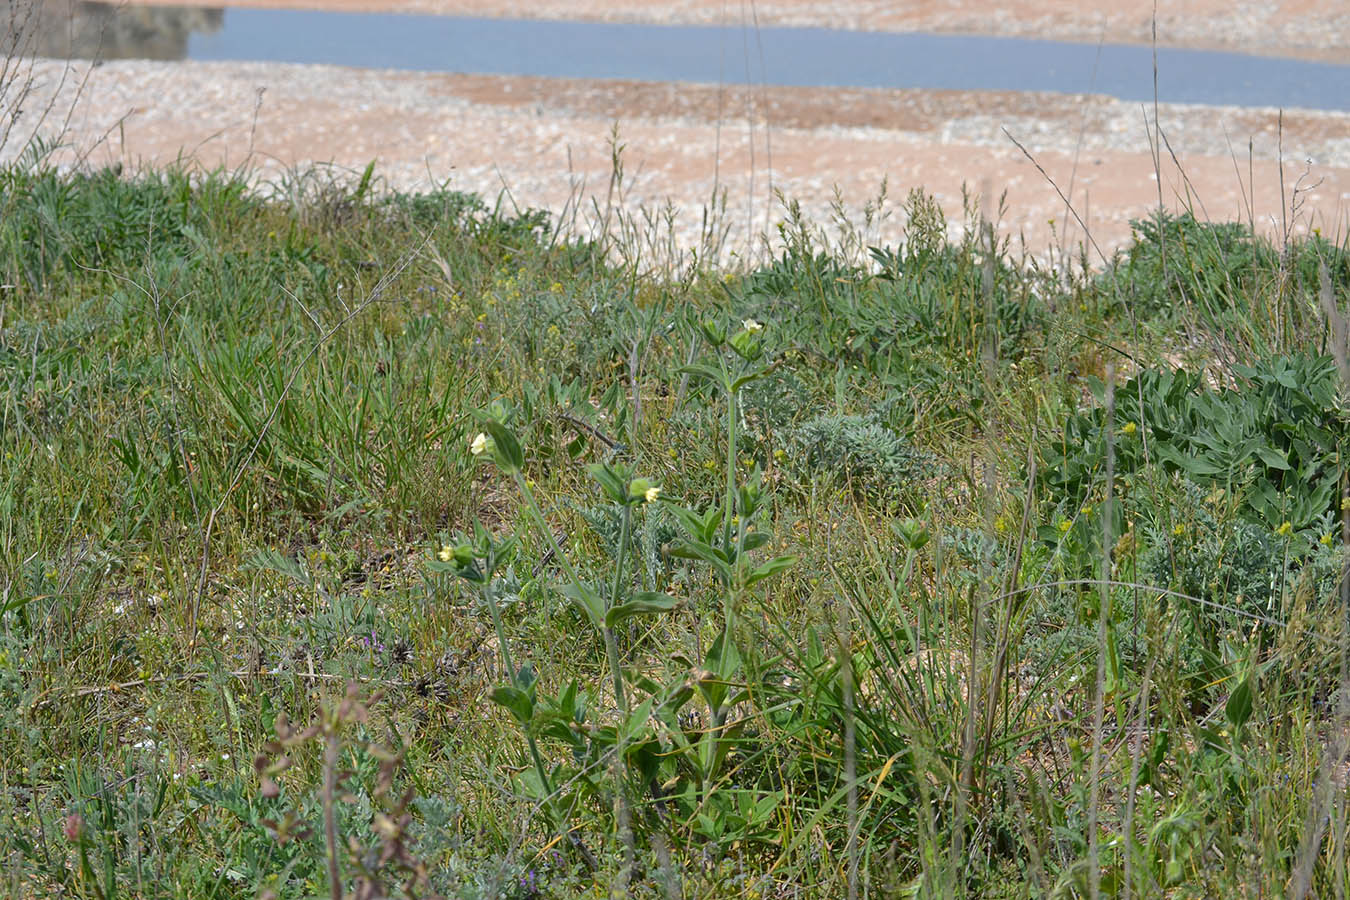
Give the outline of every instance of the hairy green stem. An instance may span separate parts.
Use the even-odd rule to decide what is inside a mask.
[[[517,669],[514,667],[496,599],[492,596],[489,582],[484,582],[481,587],[484,599],[490,611],[497,637],[503,664],[506,668],[509,681],[512,687],[520,689]],[[534,735],[528,723],[522,723],[522,729],[525,735],[530,755],[544,795],[544,804],[552,806],[552,787]]]
[[[723,363],[723,372],[727,396],[728,409],[726,482],[724,503],[723,546],[729,552],[732,545],[732,530],[736,507],[736,494],[737,412],[736,391]],[[734,606],[733,599],[734,575],[727,585],[727,592],[724,607],[724,628],[729,640],[733,627]]]
[[[533,493],[521,472],[517,471],[510,472],[526,502],[526,510],[541,535],[555,552],[555,558],[567,573],[570,580],[577,587],[581,586],[580,575],[567,556],[547,525]]]
[[[336,715],[330,725],[331,731],[325,736],[324,755],[324,782],[322,800],[326,850],[326,862],[331,900],[342,900],[344,892],[339,866],[338,853],[338,831],[335,804],[338,780],[338,770],[340,747],[337,731],[339,726]]]
[[[546,522],[536,500],[523,475],[518,471],[512,471],[512,475],[525,501],[527,513],[545,540],[555,550],[555,557],[563,567],[574,586],[581,590],[582,584],[580,575],[554,537]],[[626,693],[623,688],[623,677],[619,662],[617,647],[611,630],[602,625],[602,631],[605,639],[608,664],[611,668],[616,688],[616,701],[622,711],[626,712]]]
[[[499,648],[508,677],[513,687],[518,687],[517,680],[517,670],[513,663],[499,610],[495,598],[491,595],[490,576],[489,581],[485,581],[481,586],[483,597],[489,609],[498,642]]]
[[[620,540],[616,556],[615,575],[610,600],[610,609],[620,604],[627,548],[630,538],[632,505],[626,503],[623,508]],[[612,628],[606,625],[603,630],[607,656],[613,678],[616,704],[621,712],[626,716],[629,710],[616,639]]]

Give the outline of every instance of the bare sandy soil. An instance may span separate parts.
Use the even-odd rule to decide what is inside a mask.
[[[509,188],[508,201],[560,210],[606,199],[614,127],[623,145],[626,208],[656,210],[669,198],[679,210],[673,221],[677,240],[688,247],[698,239],[705,204],[723,188],[733,246],[746,250],[748,236],[772,231],[785,213],[774,192],[796,199],[815,221],[828,224],[836,195],[857,221],[862,206],[887,182],[893,203],[918,186],[937,196],[960,231],[964,189],[1004,196],[1001,233],[1041,257],[1053,246],[1073,248],[1089,230],[1088,253],[1096,262],[1129,239],[1129,222],[1162,203],[1214,219],[1251,221],[1269,234],[1319,229],[1330,236],[1344,232],[1350,197],[1350,115],[1297,111],[1280,118],[1275,111],[1163,105],[1158,116],[1166,141],[1155,169],[1147,121],[1153,111],[1103,97],[1023,94],[778,88],[737,90],[708,86],[411,73],[272,64],[111,62],[92,68],[39,60],[27,108],[55,106],[43,129],[65,124],[66,163],[79,147],[84,164],[165,164],[186,155],[203,167],[248,165],[261,182],[319,161],[357,172],[373,159],[390,186],[422,189],[439,183],[493,197]],[[893,242],[902,235],[903,217],[897,212],[866,238]],[[3,152],[14,154],[24,135],[16,131]]]
[[[902,3],[883,0],[602,0],[231,0],[231,6],[282,7],[352,11],[406,12],[449,15],[678,24],[785,25],[852,29],[1006,35],[1089,42],[1144,43],[1153,40],[1153,4],[1145,2],[1122,3],[1105,0],[921,0]],[[1167,0],[1157,4],[1157,40],[1161,45],[1224,48],[1251,52],[1314,56],[1340,61],[1350,60],[1350,5],[1324,0]],[[219,0],[138,0],[159,5],[219,5]]]
[[[621,199],[636,218],[671,204],[675,239],[687,247],[697,242],[712,198],[726,197],[718,219],[731,228],[730,245],[744,252],[784,217],[783,199],[798,200],[809,218],[829,224],[837,201],[854,216],[887,183],[893,207],[914,187],[936,195],[959,232],[967,191],[1002,197],[1001,233],[1038,257],[1083,243],[1096,263],[1130,238],[1129,222],[1161,204],[1218,220],[1242,219],[1275,236],[1318,228],[1329,235],[1345,234],[1350,202],[1350,115],[1163,104],[1152,129],[1153,109],[1104,97],[995,92],[766,88],[413,73],[274,64],[113,61],[97,66],[40,61],[16,74],[32,78],[20,125],[0,149],[0,156],[13,156],[33,127],[67,144],[57,158],[67,164],[163,165],[185,157],[204,167],[247,167],[259,182],[280,183],[283,174],[331,162],[331,173],[358,172],[372,159],[388,185],[409,190],[444,185],[530,206],[585,212],[610,200],[611,140],[617,127],[625,174]],[[916,3],[680,0],[236,0],[233,4],[632,21],[818,25],[1007,34],[1114,41],[1148,40],[1153,5],[1087,0],[922,0]],[[1350,58],[1350,3],[1170,0],[1159,9],[1159,42]],[[904,221],[898,211],[865,236],[874,243],[899,240]]]

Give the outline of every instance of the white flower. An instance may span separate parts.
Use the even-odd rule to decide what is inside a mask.
[[[448,563],[453,557],[453,548],[447,545],[441,547],[437,554],[440,561]]]
[[[475,456],[480,456],[488,450],[490,438],[484,433],[478,433],[473,439],[471,443],[471,453]]]
[[[644,494],[646,503],[650,503],[654,502],[659,498],[662,489],[658,486],[652,486],[647,489]]]
[[[742,321],[742,325],[745,331],[753,334],[763,329],[763,325],[751,317]]]

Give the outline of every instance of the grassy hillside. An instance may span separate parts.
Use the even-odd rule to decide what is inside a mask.
[[[1138,223],[1136,243],[1105,267],[1050,269],[987,244],[975,214],[955,242],[934,203],[912,193],[904,245],[870,250],[826,240],[788,212],[767,264],[753,270],[645,272],[636,244],[615,251],[555,230],[547,217],[448,192],[413,197],[302,180],[269,202],[228,176],[61,174],[30,168],[0,172],[0,893],[13,897],[567,897],[1254,896],[1345,893],[1347,730],[1344,459],[1350,427],[1338,351],[1350,256],[1321,238],[1274,248],[1240,227],[1165,216]]]

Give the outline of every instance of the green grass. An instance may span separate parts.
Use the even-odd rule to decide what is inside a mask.
[[[229,174],[75,174],[13,167],[0,179],[0,877],[4,896],[292,898],[315,896],[579,897],[1240,896],[1282,895],[1306,881],[1318,897],[1346,891],[1343,679],[1346,389],[1335,366],[1318,268],[1325,265],[1332,311],[1350,290],[1346,251],[1318,238],[1281,251],[1237,226],[1155,217],[1104,273],[1051,271],[984,244],[976,221],[953,243],[935,203],[911,194],[907,241],[862,263],[796,219],[761,269],[642,273],[547,219],[451,192],[409,196],[298,181],[268,202]]]

